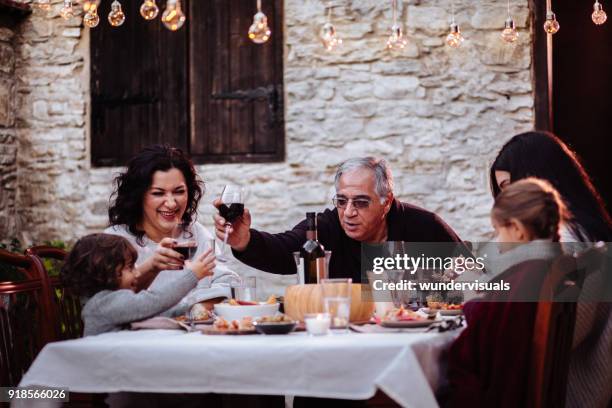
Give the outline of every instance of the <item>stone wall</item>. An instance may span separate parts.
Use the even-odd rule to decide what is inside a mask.
[[[14,39],[19,27],[19,18],[11,15],[5,15],[0,17],[0,171],[0,242],[15,232],[18,228],[16,211],[17,175],[17,143],[15,127],[15,99],[16,95],[15,76],[15,52]]]
[[[308,210],[320,210],[330,205],[334,169],[344,158],[373,154],[387,158],[395,174],[396,194],[403,200],[414,202],[440,214],[464,239],[477,240],[490,235],[488,212],[491,204],[487,175],[488,165],[501,145],[513,134],[533,127],[533,107],[529,13],[526,0],[514,1],[512,12],[521,32],[517,46],[504,46],[498,36],[506,16],[505,3],[497,1],[456,1],[457,19],[466,38],[463,48],[453,51],[443,44],[450,17],[447,5],[431,0],[405,2],[400,12],[409,43],[401,55],[393,55],[384,49],[391,18],[388,1],[373,0],[336,1],[335,24],[344,42],[340,51],[327,54],[316,39],[324,17],[323,3],[318,0],[285,0],[286,160],[281,163],[263,164],[203,165],[198,169],[208,184],[199,219],[208,226],[213,212],[210,202],[226,182],[241,182],[250,185],[249,203],[255,226],[275,233],[291,227]],[[15,41],[18,50],[15,71],[19,104],[17,108],[19,215],[22,225],[18,233],[31,242],[59,238],[67,240],[104,228],[112,178],[119,168],[91,169],[88,145],[88,34],[76,18],[66,23],[57,16],[59,2],[48,16],[37,12],[27,22],[22,34]]]

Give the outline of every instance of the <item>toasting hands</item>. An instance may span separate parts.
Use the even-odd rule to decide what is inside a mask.
[[[229,234],[227,242],[235,251],[243,251],[247,246],[250,240],[250,236],[251,216],[249,210],[245,207],[243,214],[227,226]],[[222,241],[224,240],[227,222],[221,215],[215,214],[213,218],[215,225],[216,236]],[[220,199],[216,199],[212,204],[218,209],[222,203]]]

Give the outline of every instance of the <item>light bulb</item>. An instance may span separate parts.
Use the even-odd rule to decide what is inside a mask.
[[[407,42],[403,37],[403,35],[400,25],[394,24],[391,28],[391,33],[386,43],[386,48],[390,50],[401,50],[406,46]]]
[[[140,8],[140,13],[142,17],[146,20],[151,20],[156,18],[159,12],[159,8],[156,4],[155,0],[145,0],[142,4]]]
[[[111,10],[108,16],[108,20],[111,25],[115,27],[121,26],[125,20],[125,15],[122,9],[121,3],[116,0],[111,4]]]
[[[338,37],[335,27],[330,22],[326,22],[323,26],[321,30],[321,35],[320,35],[322,42],[324,46],[328,51],[332,51],[338,46],[342,45],[342,39]]]
[[[161,18],[163,23],[169,30],[174,31],[178,30],[182,27],[186,19],[185,15],[182,11],[180,1],[178,0],[168,0],[164,11]]]
[[[74,11],[71,0],[64,0],[63,6],[62,7],[59,12],[60,16],[65,20],[67,20],[73,17],[74,17]]]
[[[264,43],[268,41],[271,35],[271,31],[268,26],[267,19],[266,15],[262,12],[258,11],[254,16],[253,22],[249,29],[248,33],[248,37],[256,44],[260,44]]]
[[[38,0],[34,5],[39,9],[45,11],[49,11],[51,7],[50,0]]]
[[[82,5],[83,9],[83,10],[86,14],[91,8],[93,3],[93,5],[95,5],[95,1],[89,0],[85,0]]]
[[[607,18],[607,14],[603,10],[602,6],[597,0],[594,4],[593,8],[594,10],[592,14],[592,20],[596,25],[600,25],[606,22]]]
[[[464,39],[457,24],[453,22],[450,26],[450,32],[447,36],[446,39],[446,43],[449,47],[454,48],[459,48],[462,44],[464,40]]]
[[[100,19],[97,13],[98,12],[89,12],[84,15],[83,21],[84,25],[85,25],[90,28],[94,28],[98,26]]]
[[[546,20],[543,27],[544,27],[545,32],[549,34],[554,34],[558,32],[560,28],[560,25],[556,19],[555,15],[552,11],[548,11],[546,16]]]
[[[508,17],[505,22],[505,27],[502,32],[501,35],[502,40],[508,43],[515,43],[519,36],[519,34],[515,26],[515,24],[512,18]]]

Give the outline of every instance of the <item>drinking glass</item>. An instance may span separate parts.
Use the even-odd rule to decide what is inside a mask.
[[[191,260],[197,251],[198,247],[198,243],[194,240],[190,238],[180,237],[176,240],[177,242],[173,248],[177,252],[178,252],[183,256],[185,260]]]
[[[237,220],[244,213],[244,204],[245,192],[243,187],[229,184],[224,187],[221,196],[221,204],[219,207],[219,213],[225,220],[225,231],[223,243],[221,247],[220,255],[217,257],[217,261],[222,262],[227,262],[228,259],[225,255],[229,232],[228,231],[233,222]]]
[[[232,297],[237,300],[257,302],[256,287],[256,277],[247,277],[238,284],[232,285]]]
[[[324,308],[325,312],[330,314],[331,318],[331,328],[336,332],[348,332],[351,304],[352,279],[348,278],[342,278],[338,279],[324,279],[321,281],[323,293]]]

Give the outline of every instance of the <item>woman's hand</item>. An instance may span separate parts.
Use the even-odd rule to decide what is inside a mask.
[[[196,277],[199,279],[201,279],[207,276],[212,276],[214,272],[213,271],[216,265],[216,259],[214,254],[210,248],[200,255],[193,261],[185,260],[185,267],[191,269]]]
[[[178,270],[183,269],[184,260],[182,255],[172,249],[176,241],[171,238],[165,238],[161,240],[156,249],[154,255],[141,264],[136,269],[136,278],[135,287],[137,291],[139,290],[148,288],[159,272],[163,270]]]

